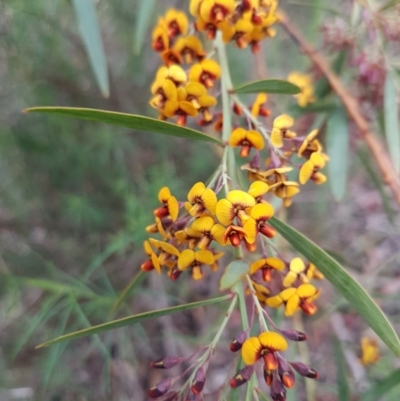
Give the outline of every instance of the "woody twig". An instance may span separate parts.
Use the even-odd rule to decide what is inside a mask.
[[[321,71],[327,79],[332,89],[340,98],[348,113],[358,128],[361,137],[363,138],[370,150],[382,175],[383,180],[390,188],[394,199],[400,206],[400,181],[385,148],[382,144],[371,131],[368,122],[362,114],[358,102],[348,91],[343,84],[340,79],[332,70],[329,63],[326,58],[310,45],[299,30],[297,30],[289,20],[286,14],[281,17],[281,23],[286,30],[299,47]]]

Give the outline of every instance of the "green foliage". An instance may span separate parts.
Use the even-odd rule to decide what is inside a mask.
[[[234,92],[238,94],[261,93],[294,95],[297,94],[301,91],[299,87],[289,82],[284,80],[274,79],[269,79],[267,80],[262,80],[253,82],[239,86],[233,89]]]
[[[234,286],[240,279],[244,277],[244,275],[248,273],[250,268],[249,264],[241,260],[235,260],[228,265],[225,269],[224,273],[221,278],[220,285],[220,290],[225,290],[230,288]]]

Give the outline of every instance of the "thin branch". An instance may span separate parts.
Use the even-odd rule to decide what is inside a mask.
[[[358,128],[362,137],[366,143],[381,173],[384,182],[390,187],[394,199],[400,206],[400,181],[385,148],[371,131],[368,122],[362,114],[357,99],[352,96],[341,81],[339,77],[333,72],[326,58],[322,55],[309,44],[299,30],[292,24],[287,15],[283,15],[281,21],[283,26],[292,38],[324,75],[327,79],[334,92],[339,96],[348,113]]]

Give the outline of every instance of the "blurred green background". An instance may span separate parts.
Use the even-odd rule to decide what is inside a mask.
[[[131,314],[217,295],[219,282],[214,278],[197,285],[180,282],[178,288],[167,279],[149,274],[115,313],[110,312],[116,297],[137,272],[143,259],[142,242],[147,236],[144,227],[152,222],[152,210],[157,204],[157,191],[167,184],[181,200],[194,182],[207,180],[219,162],[218,150],[206,144],[48,115],[25,115],[20,112],[27,107],[56,105],[105,109],[156,117],[155,112],[148,106],[149,88],[159,64],[159,57],[151,51],[149,39],[151,25],[168,7],[186,5],[186,1],[158,0],[149,17],[149,27],[143,21],[143,0],[95,1],[109,71],[110,97],[103,98],[97,86],[79,30],[72,2],[63,0],[2,0],[0,7],[0,400],[145,400],[144,389],[162,376],[148,369],[148,362],[168,354],[188,355],[195,344],[206,344],[222,312],[214,307],[110,332],[104,335],[36,351],[34,346],[57,335]],[[400,282],[397,276],[399,257],[398,216],[392,211],[390,224],[387,211],[394,208],[384,189],[377,188],[369,173],[376,168],[367,156],[362,164],[355,154],[356,144],[351,140],[352,150],[346,196],[340,204],[334,202],[328,186],[307,186],[287,213],[292,224],[342,261],[373,295],[400,332],[399,306]],[[363,322],[326,282],[320,313],[306,322],[310,340],[306,352],[321,375],[314,399],[339,400],[330,323],[333,315],[345,339],[340,338],[346,359],[359,356],[359,337],[370,333]],[[277,37],[266,43],[261,58],[254,59],[249,50],[239,51],[230,45],[229,52],[234,81],[238,83],[259,77],[260,60],[266,62],[262,70],[270,77],[285,78],[291,70],[306,71],[310,64],[283,31],[279,28]],[[318,28],[325,19],[332,17],[330,1],[310,1],[299,4],[283,2],[283,7],[319,50],[322,45]],[[376,366],[350,370],[347,379],[351,390],[355,395],[400,366],[383,346],[382,357]],[[221,380],[231,355],[223,350],[216,358],[215,381]],[[277,97],[272,102],[274,111],[283,112],[292,99]],[[301,381],[291,399],[305,400],[304,385]],[[234,323],[224,341],[227,345],[237,328]],[[394,389],[385,399],[397,400],[398,390]],[[139,21],[144,24],[145,34],[137,29]]]

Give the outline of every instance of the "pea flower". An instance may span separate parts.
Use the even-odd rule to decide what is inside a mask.
[[[262,271],[263,280],[267,282],[271,281],[272,275],[272,271],[281,271],[285,268],[285,263],[281,259],[270,257],[268,258],[260,259],[252,263],[250,267],[250,276],[260,270]]]
[[[195,251],[188,249],[182,251],[178,259],[177,266],[179,273],[184,271],[191,267],[192,271],[192,276],[194,280],[200,280],[203,276],[202,265],[211,265],[215,262],[215,258],[212,251],[206,250]]]
[[[303,74],[298,72],[291,72],[288,77],[288,81],[296,85],[301,89],[301,93],[293,96],[297,98],[298,104],[300,107],[304,107],[311,103],[315,102],[314,88],[313,90],[311,75],[307,74]]]
[[[271,134],[271,142],[275,147],[280,148],[283,146],[283,138],[293,138],[297,135],[288,129],[293,126],[294,122],[293,118],[285,114],[284,114],[275,118],[273,122],[273,128]]]
[[[217,197],[213,190],[209,188],[206,188],[205,184],[201,182],[197,182],[191,189],[188,194],[188,201],[185,205],[191,216],[198,217],[202,215],[206,211],[213,215],[215,214],[216,210],[217,201]]]
[[[248,219],[247,209],[255,205],[255,199],[249,194],[243,191],[239,190],[232,190],[227,194],[226,198],[219,200],[216,206],[216,215],[218,219],[221,224],[227,226],[231,224],[236,217],[240,217],[239,218],[242,222]]]
[[[248,131],[240,127],[232,131],[231,135],[229,139],[229,145],[232,147],[237,147],[241,146],[240,156],[245,157],[249,156],[251,148],[254,148],[261,151],[264,147],[264,140],[261,134],[256,131],[251,131],[253,130]]]
[[[194,82],[199,82],[205,86],[206,88],[210,88],[214,86],[214,81],[220,78],[221,74],[221,69],[218,63],[211,59],[206,59],[198,63],[193,65],[189,72],[189,81]]]
[[[301,168],[299,174],[299,180],[301,184],[304,184],[310,179],[317,184],[322,184],[327,181],[327,177],[322,173],[318,171],[323,168],[326,163],[321,153],[313,152],[310,157],[310,159],[305,162]]]

